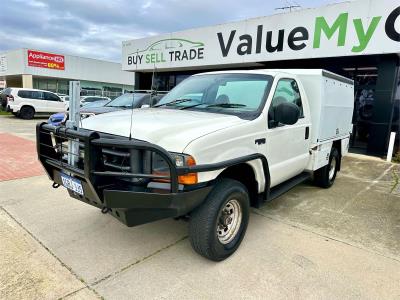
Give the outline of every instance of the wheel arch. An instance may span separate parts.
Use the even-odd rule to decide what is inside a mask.
[[[261,203],[267,199],[269,193],[270,181],[270,176],[269,172],[268,163],[265,157],[261,160],[262,173],[264,177],[264,190],[259,192],[259,187],[262,183],[257,173],[256,166],[248,162],[237,164],[229,167],[225,169],[218,175],[217,179],[222,178],[228,178],[236,180],[240,182],[245,185],[249,193],[250,201],[250,205],[253,207],[259,207]]]
[[[340,171],[341,167],[342,151],[342,145],[341,140],[335,140],[337,141],[333,141],[332,148],[333,150],[333,148],[337,149],[337,150],[339,154],[338,171]]]

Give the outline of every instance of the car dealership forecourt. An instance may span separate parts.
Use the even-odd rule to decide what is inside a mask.
[[[400,296],[399,215],[400,210],[399,167],[375,157],[347,153],[347,149],[380,156],[386,153],[389,133],[399,131],[398,111],[400,101],[399,76],[400,10],[396,1],[355,1],[325,7],[219,25],[124,42],[122,62],[128,83],[135,81],[135,89],[170,90],[187,78],[186,83],[209,75],[222,92],[202,103],[198,102],[198,91],[194,89],[185,98],[174,90],[158,107],[121,111],[87,118],[79,124],[88,131],[67,130],[46,125],[35,127],[38,120],[24,120],[10,116],[0,116],[0,137],[8,146],[0,145],[1,160],[0,187],[0,249],[2,253],[0,281],[0,298],[114,299],[133,298],[266,298],[373,298],[396,299]],[[259,168],[258,179],[266,175],[260,171],[265,165],[261,155],[246,153],[250,168],[232,169],[209,185],[204,183],[223,166],[239,163],[229,159],[246,146],[260,153],[267,147],[270,153],[265,154],[273,171],[273,185],[283,181],[312,154],[307,168],[313,169],[316,186],[309,180],[286,193],[254,196],[254,190],[262,191],[267,181],[259,185],[240,180],[249,177],[251,167]],[[43,77],[37,74],[67,74],[75,58],[59,59],[65,55],[30,49],[22,49],[24,71],[7,78],[26,84],[48,84],[78,78],[64,77]],[[209,262],[195,252],[214,260],[224,259],[232,253],[213,248],[211,253],[200,238],[189,236],[198,231],[204,239],[211,218],[218,209],[214,207],[183,216],[189,223],[172,219],[198,203],[201,193],[214,186],[213,202],[219,205],[226,195],[230,195],[218,217],[216,239],[223,245],[232,245],[249,220],[247,233],[239,250],[222,263]],[[138,165],[149,157],[134,146],[168,156],[167,163],[176,180],[166,174],[162,159],[152,154],[150,178],[136,178],[134,173],[149,170],[149,164]],[[81,139],[76,165],[67,161],[65,137]],[[129,89],[133,86],[92,77],[95,81],[80,80],[92,87]],[[256,106],[253,100],[263,92],[271,95],[263,115],[251,110]],[[272,161],[276,156],[293,156],[300,149],[302,153],[292,160],[284,159],[285,167]],[[161,195],[157,200],[144,195],[152,189]],[[158,214],[150,211],[160,203],[167,205]],[[289,91],[291,102],[282,105],[282,98]],[[23,148],[24,164],[15,164],[21,154],[19,147]],[[189,194],[176,198],[184,185]],[[290,185],[306,179],[299,174]],[[248,190],[251,207],[244,206]],[[9,71],[13,66],[7,56],[6,67]],[[260,204],[264,196],[275,200]],[[303,151],[310,141],[316,146]],[[0,54],[0,76],[4,64]],[[263,129],[269,135],[259,136]],[[195,74],[210,71],[206,76]],[[138,160],[128,158],[146,157]]]

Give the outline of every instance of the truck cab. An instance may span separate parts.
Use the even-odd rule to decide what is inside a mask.
[[[70,129],[38,123],[38,155],[55,187],[62,185],[66,187],[72,197],[97,207],[112,215],[128,226],[134,226],[169,217],[189,219],[189,237],[194,250],[208,259],[219,261],[229,257],[239,247],[247,228],[250,206],[259,207],[263,202],[272,200],[307,178],[313,178],[316,184],[326,189],[332,185],[339,170],[342,156],[347,153],[353,106],[353,81],[323,70],[254,70],[250,71],[226,71],[197,74],[185,80],[163,97],[157,105],[149,108],[108,113],[83,120],[81,128]],[[72,159],[67,145],[68,141],[80,144]]]

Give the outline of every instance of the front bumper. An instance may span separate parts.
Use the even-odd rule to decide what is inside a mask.
[[[51,180],[57,185],[62,185],[61,172],[80,180],[83,190],[83,196],[68,189],[70,196],[93,206],[106,210],[127,226],[134,226],[166,218],[184,216],[203,202],[212,188],[210,184],[197,185],[189,188],[178,185],[178,176],[189,172],[176,166],[167,151],[155,145],[141,141],[131,140],[119,137],[102,136],[96,132],[85,130],[73,130],[62,127],[55,127],[49,124],[43,123],[37,125],[37,150],[39,159]],[[170,169],[169,184],[161,184],[151,187],[147,184],[137,184],[119,180],[114,178],[146,178],[147,180],[158,179],[167,180],[164,176],[149,174],[135,174],[124,171],[118,172],[105,171],[102,159],[102,147],[130,148],[156,152],[163,157],[168,164]],[[81,165],[73,166],[65,162],[62,157],[62,152],[57,154],[57,145],[68,140],[78,140],[83,150],[84,158]]]
[[[68,190],[70,196],[76,199],[101,209],[107,208],[107,212],[129,227],[138,225],[162,219],[183,216],[191,211],[203,202],[212,188],[212,186],[204,186],[188,191],[182,191],[175,193],[169,193],[164,190],[150,189],[138,187],[131,187],[129,191],[117,186],[110,186],[102,191],[103,195],[102,198],[99,194],[92,191],[90,183],[81,177],[75,176],[81,180],[82,185],[84,192],[84,196]],[[57,168],[53,169],[53,181],[57,184],[62,185],[61,174],[62,170]]]
[[[179,176],[191,173],[207,172],[223,169],[235,165],[258,159],[262,161],[264,170],[269,170],[265,156],[257,153],[216,163],[184,167],[178,167],[168,152],[159,146],[146,142],[124,138],[82,129],[77,130],[69,129],[63,126],[56,127],[45,123],[37,124],[37,147],[38,157],[49,177],[57,185],[62,185],[61,173],[68,173],[68,175],[80,180],[83,188],[83,196],[68,189],[71,198],[72,197],[99,208],[105,209],[127,226],[134,226],[166,218],[183,216],[189,213],[203,202],[213,187],[213,182],[203,183],[192,186],[183,186],[178,183]],[[136,152],[134,156],[130,151],[130,157],[140,158],[145,161],[146,155],[153,152],[160,156],[168,166],[169,175],[161,175],[153,174],[144,168],[135,172],[122,168],[120,170],[114,171],[107,170],[107,161],[104,157],[105,153],[115,153],[122,149]],[[66,161],[62,146],[64,141],[74,141],[79,144],[79,159],[77,163],[71,164]]]

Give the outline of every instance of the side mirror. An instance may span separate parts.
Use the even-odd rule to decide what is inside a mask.
[[[296,104],[288,102],[283,102],[279,104],[274,108],[274,120],[276,123],[280,123],[286,125],[291,125],[295,124],[299,120],[300,114],[300,110],[298,106]]]

